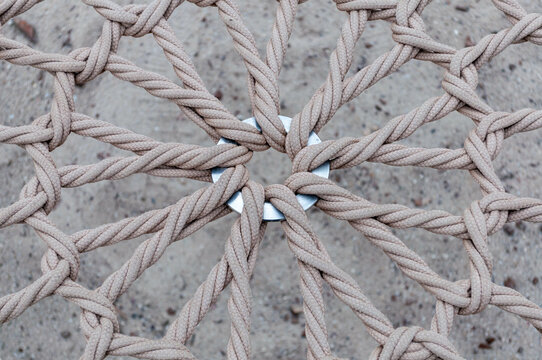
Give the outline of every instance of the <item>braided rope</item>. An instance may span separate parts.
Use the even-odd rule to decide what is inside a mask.
[[[42,276],[23,289],[0,297],[0,322],[11,320],[45,297],[57,294],[81,307],[80,325],[87,342],[82,359],[97,360],[110,356],[131,356],[143,359],[195,359],[185,344],[223,290],[230,284],[229,312],[232,327],[227,348],[227,359],[250,359],[251,276],[265,228],[262,218],[264,201],[269,201],[286,216],[282,226],[299,267],[309,359],[336,360],[328,343],[322,287],[325,281],[337,297],[352,309],[378,344],[369,359],[463,359],[448,338],[456,315],[478,314],[491,304],[524,319],[542,333],[542,309],[516,291],[491,282],[493,266],[488,237],[512,221],[542,222],[542,200],[507,194],[492,165],[508,136],[542,127],[542,110],[524,109],[511,113],[493,111],[475,92],[478,82],[477,70],[510,45],[526,41],[542,45],[542,14],[526,12],[515,0],[492,0],[512,24],[507,28],[482,38],[477,44],[458,50],[435,40],[426,33],[422,13],[430,0],[334,0],[338,9],[347,15],[334,51],[330,55],[327,79],[293,119],[288,134],[279,119],[280,103],[278,79],[299,4],[306,1],[280,0],[264,58],[259,55],[253,35],[244,24],[235,0],[188,0],[200,7],[215,7],[247,69],[252,110],[262,132],[238,120],[209,92],[167,21],[183,0],[154,0],[147,5],[121,6],[110,0],[82,0],[105,19],[101,35],[91,47],[77,49],[68,54],[47,54],[0,35],[0,60],[48,71],[54,78],[54,96],[50,111],[30,124],[13,127],[0,125],[0,142],[22,146],[34,161],[35,174],[22,189],[19,201],[0,209],[0,228],[23,222],[31,226],[48,247],[41,264]],[[146,269],[158,261],[168,246],[228,213],[227,201],[238,189],[242,191],[245,209],[232,227],[221,258],[160,340],[154,340],[121,334],[114,303]],[[436,298],[435,313],[429,330],[417,326],[394,328],[388,318],[371,303],[355,280],[333,262],[294,194],[318,195],[317,207],[334,218],[345,220],[391,258],[399,268]],[[328,161],[333,169],[353,167],[368,161],[392,165],[467,170],[480,186],[484,197],[471,203],[461,216],[444,211],[415,209],[395,204],[375,204],[309,172]],[[215,167],[228,168],[216,183],[205,187],[165,208],[72,234],[64,234],[47,216],[59,202],[62,188],[81,186],[92,182],[121,179],[136,173],[211,181],[210,172]],[[152,95],[170,100],[215,141],[222,137],[236,142],[209,147],[161,142],[76,112],[73,97],[74,85],[85,83],[106,72],[144,89]],[[347,137],[306,146],[310,132],[322,129],[343,105],[412,59],[431,61],[446,70],[442,80],[443,95],[429,99],[406,114],[393,118],[375,132],[359,138]],[[470,278],[454,281],[443,279],[389,229],[417,227],[461,239],[469,260]],[[80,254],[146,234],[153,234],[138,246],[128,261],[93,291],[77,283]],[[460,149],[410,147],[395,143],[412,135],[421,125],[439,119],[456,110],[472,119],[475,125]],[[130,156],[108,158],[94,164],[57,167],[50,153],[74,132],[134,153]],[[140,37],[150,33],[154,37],[182,84],[140,68],[115,53],[123,36]],[[294,171],[284,184],[264,187],[250,180],[245,166],[254,151],[263,151],[271,147],[291,157]],[[357,42],[369,21],[389,21],[396,46],[348,78]],[[0,2],[0,25],[32,8],[42,0],[4,0]]]

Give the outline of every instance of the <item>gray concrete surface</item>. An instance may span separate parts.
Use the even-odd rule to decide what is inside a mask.
[[[232,214],[188,238],[169,247],[162,259],[145,273],[117,303],[123,332],[158,339],[222,254],[229,227],[237,216]],[[255,359],[303,359],[305,352],[303,316],[291,313],[301,302],[296,264],[278,223],[269,226],[253,279],[254,308],[252,333]],[[397,325],[430,325],[435,299],[400,272],[393,262],[350,227],[316,210],[310,210],[310,220],[335,261],[358,281],[367,296]],[[397,203],[429,209],[444,209],[457,215],[482,194],[467,172],[392,167],[368,163],[353,169],[333,172],[332,179],[348,189],[378,203]],[[51,217],[64,231],[70,233],[166,206],[203,185],[197,182],[136,175],[120,181],[99,183],[63,191],[60,205]],[[173,104],[152,97],[142,90],[105,74],[77,90],[77,111],[164,141],[174,141],[211,145],[203,132],[181,115]],[[251,116],[245,83],[245,70],[215,10],[185,4],[174,13],[170,22],[212,93],[220,89],[224,104],[241,119]],[[345,15],[337,11],[331,0],[313,0],[301,6],[280,81],[284,115],[296,114],[326,77],[328,55],[334,47]],[[332,122],[319,134],[322,139],[367,133],[382,125],[390,118],[413,109],[429,97],[440,94],[441,69],[432,64],[413,61],[370,89],[339,111]],[[85,344],[78,327],[79,308],[57,296],[42,301],[0,328],[0,359],[78,359]],[[457,318],[450,337],[465,357],[476,359],[541,359],[540,334],[522,320],[491,307],[479,315]],[[480,71],[480,93],[494,109],[510,111],[526,107],[542,107],[542,49],[524,43],[508,49]],[[534,302],[542,303],[542,227],[521,222],[490,238],[495,263],[494,282],[515,287]],[[35,27],[37,34],[36,48],[61,54],[93,43],[100,34],[103,21],[93,10],[76,1],[44,1],[20,17]],[[435,1],[423,13],[430,35],[457,48],[507,26],[507,20],[487,1],[446,1]],[[0,62],[0,123],[11,125],[27,124],[50,109],[53,77],[36,69]],[[20,225],[0,230],[0,294],[12,293],[40,276],[40,259],[45,246],[28,226]],[[494,166],[510,193],[541,198],[542,132],[519,134],[509,140]],[[404,242],[422,256],[435,271],[452,280],[468,277],[467,259],[460,240],[417,230],[395,231]],[[375,344],[359,320],[325,287],[330,342],[336,354],[348,359],[366,359]],[[227,291],[190,340],[190,347],[200,359],[224,359],[229,330]],[[139,238],[83,255],[79,282],[94,289],[127,259],[143,238]],[[22,149],[12,145],[0,145],[0,206],[11,204],[33,172],[32,162]],[[473,125],[469,120],[455,113],[436,123],[425,125],[403,144],[459,148]],[[73,135],[53,155],[58,165],[88,164],[122,152],[98,142]],[[118,53],[144,68],[175,78],[159,47],[148,37],[123,39]],[[263,52],[269,34],[276,4],[274,0],[240,0],[243,15]],[[361,68],[393,45],[388,24],[371,22],[359,44],[352,69]],[[289,162],[286,156],[271,150],[255,155],[249,166],[253,178],[265,184],[283,181],[289,172]],[[2,29],[2,34],[19,41],[27,41],[11,22]],[[542,11],[539,1],[521,1],[529,11]],[[270,161],[279,172],[268,174]]]

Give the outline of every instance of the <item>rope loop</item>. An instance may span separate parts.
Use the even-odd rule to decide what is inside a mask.
[[[542,308],[517,291],[492,282],[493,262],[489,237],[510,221],[542,222],[542,200],[508,193],[492,164],[504,146],[504,140],[512,135],[542,128],[542,111],[528,108],[511,112],[495,111],[476,93],[479,69],[510,46],[528,41],[542,46],[542,14],[528,12],[515,0],[493,0],[493,5],[507,17],[511,25],[458,50],[429,36],[421,13],[431,0],[333,0],[344,19],[335,47],[329,51],[329,70],[308,100],[290,120],[280,115],[283,106],[279,84],[299,5],[307,0],[280,0],[275,7],[275,19],[265,48],[259,46],[235,0],[188,0],[199,7],[215,7],[246,70],[248,97],[253,118],[242,123],[221,101],[223,94],[210,92],[168,20],[184,0],[150,0],[148,4],[120,6],[113,0],[82,0],[105,20],[93,45],[72,50],[68,55],[41,52],[27,44],[0,36],[0,60],[45,71],[53,76],[53,96],[49,111],[29,124],[0,124],[0,142],[21,146],[34,162],[34,174],[22,188],[17,201],[0,209],[0,229],[22,222],[32,228],[47,247],[41,259],[41,276],[25,287],[0,298],[0,324],[20,316],[29,307],[51,295],[57,294],[81,308],[80,324],[86,343],[82,360],[101,360],[109,356],[129,356],[144,359],[195,360],[186,345],[200,323],[229,285],[228,313],[231,323],[226,354],[228,360],[249,360],[253,352],[251,340],[252,296],[251,279],[268,221],[279,221],[289,248],[295,257],[299,275],[308,359],[339,360],[329,344],[325,307],[328,289],[352,311],[378,345],[369,358],[373,360],[463,359],[448,339],[455,316],[477,314],[492,304],[523,319],[542,333]],[[160,340],[122,334],[115,302],[151,267],[161,260],[171,244],[187,237],[230,212],[229,206],[237,200],[234,210],[240,213],[222,241],[224,252],[201,285],[181,308]],[[314,205],[327,215],[348,223],[363,236],[351,241],[367,241],[388,256],[398,269],[436,299],[430,331],[418,326],[397,327],[368,299],[359,283],[334,260],[312,226],[305,210]],[[404,204],[371,202],[365,194],[357,195],[327,179],[330,170],[360,166],[367,162],[465,171],[481,186],[482,198],[474,201],[460,214]],[[159,177],[214,182],[159,208],[71,234],[64,233],[49,216],[61,200],[62,188],[73,188],[92,183],[122,179],[137,173]],[[173,103],[185,116],[206,132],[217,146],[162,142],[75,111],[74,86],[87,83],[107,71],[116,78],[132,84],[158,98]],[[321,142],[316,135],[345,105],[411,60],[427,61],[443,68],[442,92],[382,123],[379,128]],[[418,228],[461,241],[468,257],[469,277],[456,281],[440,276],[392,230]],[[143,238],[123,264],[92,290],[77,283],[82,253],[136,238]],[[402,142],[426,124],[440,120],[455,111],[472,119],[474,124],[460,149],[415,147]],[[100,141],[130,154],[102,158],[93,164],[57,166],[51,152],[65,143],[71,133]],[[141,67],[117,54],[123,36],[142,37],[150,33],[177,76],[174,80]],[[246,165],[254,152],[271,148],[289,155],[293,171],[284,183],[265,187],[251,180]],[[385,20],[395,45],[366,65],[356,48],[369,21]],[[42,0],[0,0],[0,25],[32,8]],[[359,118],[359,128],[364,127],[367,119]],[[366,42],[364,52],[372,47]]]

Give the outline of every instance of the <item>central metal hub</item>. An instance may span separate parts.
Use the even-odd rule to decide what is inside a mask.
[[[273,205],[269,202],[264,202],[263,219],[265,221],[277,221],[285,219],[283,214]],[[243,200],[241,191],[237,191],[228,201],[227,204],[231,209],[240,214],[243,209]],[[313,195],[296,194],[296,198],[305,211],[314,205],[318,199],[318,197]],[[330,169],[329,161],[328,161],[312,171],[312,173],[321,177],[328,178]],[[226,168],[217,167],[212,169],[212,179],[215,184],[226,169]],[[307,147],[308,146],[321,143],[320,138],[312,131],[309,136]],[[287,133],[290,130],[291,118],[278,115]],[[261,132],[261,129],[254,117],[251,117],[242,121],[253,126]],[[217,144],[236,143],[232,140],[221,138]]]

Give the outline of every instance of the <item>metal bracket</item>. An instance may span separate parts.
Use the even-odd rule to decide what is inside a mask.
[[[268,202],[264,202],[263,221],[277,221],[285,219],[283,214],[275,206]],[[243,200],[241,191],[237,191],[228,201],[227,204],[231,209],[240,214],[243,209]],[[319,197],[312,195],[300,194],[296,194],[296,198],[305,211],[314,205]],[[330,165],[328,161],[312,171],[312,173],[321,177],[328,178],[330,170]],[[224,168],[217,167],[212,169],[212,179],[215,184],[226,169]],[[311,132],[308,141],[308,146],[321,143],[320,138],[313,132]],[[290,130],[291,118],[280,116],[279,117],[287,133]],[[261,133],[261,129],[254,117],[251,117],[242,121],[256,127]],[[236,143],[232,140],[221,138],[217,144]]]

